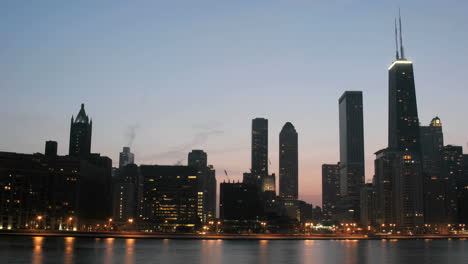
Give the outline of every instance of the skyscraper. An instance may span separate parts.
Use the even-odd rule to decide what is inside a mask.
[[[322,206],[324,219],[329,220],[334,219],[336,214],[337,204],[341,196],[340,191],[340,185],[339,164],[322,164]]]
[[[118,221],[126,221],[129,219],[137,219],[139,215],[138,212],[141,188],[140,190],[139,186],[141,183],[141,179],[138,165],[131,163],[128,164],[123,166],[119,169],[117,174],[114,179],[113,186],[113,218]]]
[[[216,182],[215,171],[213,166],[207,164],[207,153],[202,150],[192,150],[188,155],[188,166],[196,169],[198,174],[198,196],[199,194],[198,206],[202,208],[200,218],[203,222],[210,220],[216,217]]]
[[[256,118],[252,120],[252,127],[251,166],[251,172],[253,176],[257,179],[257,183],[260,187],[263,183],[263,178],[268,175],[268,120],[263,118]]]
[[[463,157],[463,170],[464,174],[463,178],[458,181],[457,184],[457,188],[458,210],[458,219],[460,223],[468,224],[468,154],[464,154]]]
[[[402,37],[401,17],[400,20],[400,42],[396,41],[396,59],[388,69],[389,75],[389,94],[388,147],[389,151],[395,151],[400,152],[395,156],[399,159],[396,163],[393,188],[394,202],[395,222],[399,228],[408,230],[417,228],[422,226],[424,218],[423,209],[423,186],[422,167],[420,151],[420,139],[419,122],[416,99],[413,66],[412,62],[405,58]],[[397,29],[395,24],[395,37],[397,38]]]
[[[440,173],[440,152],[444,145],[443,133],[442,128],[442,123],[439,117],[433,118],[428,126],[420,126],[421,155],[422,159],[423,168],[424,172],[432,175],[436,175]]]
[[[168,166],[146,165],[139,166],[142,175],[143,185],[142,220],[153,226],[153,230],[170,231],[178,230],[191,231],[196,225],[200,223],[200,209],[198,205],[199,198],[198,193],[198,179],[197,172],[194,168],[186,166]]]
[[[376,157],[374,164],[375,171],[373,180],[374,188],[376,193],[375,202],[376,209],[375,211],[376,223],[380,225],[385,224],[395,223],[394,210],[394,197],[393,193],[394,183],[394,175],[397,166],[396,162],[398,153],[396,153],[387,149],[382,149],[375,153]]]
[[[129,164],[134,164],[134,153],[130,152],[130,147],[123,147],[123,151],[121,153],[120,151],[119,160],[119,168],[122,168]]]
[[[341,194],[346,200],[348,204],[347,206],[349,214],[353,215],[355,220],[359,220],[360,196],[360,189],[364,184],[365,180],[364,169],[364,157],[363,110],[362,91],[347,91],[339,98],[339,117],[340,139],[340,184]]]
[[[413,63],[405,58],[402,36],[401,16],[399,20],[400,29],[399,31],[400,41],[398,45],[397,37],[398,33],[395,20],[396,59],[388,69],[389,75],[389,106],[388,135],[388,147],[393,150],[397,150],[413,154],[419,154],[420,150],[420,145],[419,122],[416,99],[415,85],[414,78]]]
[[[424,189],[424,201],[425,223],[430,224],[445,223],[448,221],[446,213],[447,212],[445,204],[446,189],[447,181],[441,174],[441,168],[442,164],[441,151],[444,145],[442,128],[442,124],[439,118],[435,116],[428,126],[420,126],[421,153],[423,169]]]
[[[463,150],[461,146],[448,145],[443,147],[441,151],[442,163],[442,172],[441,177],[445,184],[443,185],[444,189],[444,198],[446,210],[447,219],[447,223],[453,223],[457,222],[457,218],[459,214],[459,208],[457,207],[462,206],[461,202],[459,205],[457,197],[465,186],[464,163]]]
[[[298,135],[293,125],[288,121],[283,127],[280,133],[279,140],[279,185],[280,195],[283,199],[296,200],[298,199]]]
[[[69,151],[69,155],[77,157],[88,157],[91,152],[92,121],[86,114],[84,107],[84,104],[81,104],[81,108],[75,120],[72,115],[71,122],[70,134]]]

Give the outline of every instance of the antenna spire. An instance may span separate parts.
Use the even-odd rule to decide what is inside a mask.
[[[395,19],[395,37],[396,53],[396,60],[399,60],[400,58],[399,53],[398,38],[397,23],[396,17]]]
[[[402,32],[401,14],[400,7],[399,9],[399,25],[400,41],[400,51],[401,59],[405,59],[403,43]]]

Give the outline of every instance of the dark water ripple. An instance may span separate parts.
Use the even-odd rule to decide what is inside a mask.
[[[106,264],[117,263],[129,264],[138,263],[236,263],[260,263],[264,264],[285,263],[342,263],[346,264],[379,263],[419,264],[426,263],[468,263],[468,241],[455,239],[449,240],[377,240],[352,241],[318,240],[269,241],[265,240],[255,241],[223,240],[197,240],[115,239],[111,238],[95,239],[86,238],[22,237],[0,237],[0,263],[27,263],[38,264],[61,263],[69,264],[74,263],[83,263],[87,264],[102,263]]]

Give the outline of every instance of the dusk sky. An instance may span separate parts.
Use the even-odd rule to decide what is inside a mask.
[[[67,155],[71,116],[77,114],[82,102],[93,121],[92,151],[111,157],[116,166],[122,146],[131,145],[138,164],[186,164],[187,153],[192,149],[204,149],[216,170],[218,183],[227,180],[223,171],[227,170],[232,181],[250,169],[251,120],[259,116],[269,119],[269,142],[270,172],[278,173],[278,135],[285,122],[291,121],[299,134],[299,197],[318,206],[321,201],[321,163],[337,163],[339,156],[338,119],[338,99],[345,90],[363,90],[366,164],[366,180],[372,179],[374,152],[387,146],[388,98],[387,70],[395,56],[393,23],[400,5],[403,18],[404,44],[407,58],[414,62],[417,98],[420,121],[426,125],[436,114],[443,121],[445,144],[463,145],[466,151],[468,139],[468,0],[377,1],[373,0],[203,1],[30,1],[5,0],[0,2],[0,116],[1,130],[0,151],[27,153],[43,152],[45,140],[58,140],[60,154]]]

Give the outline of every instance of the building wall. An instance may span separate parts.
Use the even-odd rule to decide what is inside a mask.
[[[23,154],[0,152],[0,227],[5,228],[29,228],[40,224],[40,228],[63,229],[71,226],[78,227],[79,222],[83,224],[96,220],[104,220],[110,216],[111,196],[109,191],[110,183],[110,158],[104,162],[98,163],[67,156],[45,156],[41,154]]]
[[[288,122],[283,127],[280,133],[279,146],[279,191],[280,195],[283,199],[298,200],[298,135],[293,125]]]
[[[327,220],[334,219],[337,212],[337,204],[340,198],[341,199],[340,189],[340,185],[339,164],[322,164],[322,205],[324,218]]]
[[[198,180],[197,171],[193,168],[186,166],[169,166],[147,165],[141,165],[140,170],[143,179],[142,220],[164,231],[188,230],[194,227],[200,223],[199,214],[198,193]]]
[[[364,159],[364,138],[363,111],[362,92],[358,91],[347,91],[339,98],[339,117],[340,139],[340,186],[341,196],[345,197],[350,204],[345,206],[349,212],[354,212],[352,217],[355,221],[359,221],[360,197],[360,190],[363,185],[365,180]]]

